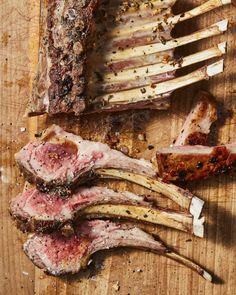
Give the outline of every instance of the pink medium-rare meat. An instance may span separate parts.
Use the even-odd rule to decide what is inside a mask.
[[[195,98],[196,102],[190,113],[187,118],[183,126],[180,134],[176,140],[174,144],[175,146],[186,145],[206,145],[207,143],[208,135],[210,132],[211,125],[217,120],[217,112],[216,103],[212,95],[205,91],[200,91]]]
[[[17,225],[24,231],[35,231],[40,232],[60,228],[64,229],[66,225],[77,222],[81,222],[81,218],[117,218],[128,219],[141,222],[150,223],[157,225],[162,225],[190,233],[203,238],[204,230],[203,224],[205,219],[192,218],[194,217],[190,214],[157,207],[146,201],[143,197],[127,192],[116,192],[110,189],[99,187],[94,187],[90,188],[80,188],[77,192],[65,199],[61,199],[60,195],[43,193],[34,188],[24,192],[11,201],[10,208],[10,212],[17,222]]]
[[[131,158],[118,151],[111,149],[108,145],[92,141],[84,140],[79,136],[66,132],[58,126],[53,125],[37,140],[29,143],[16,154],[15,157],[17,162],[29,181],[38,184],[41,189],[52,186],[56,186],[61,187],[66,190],[72,187],[76,184],[82,182],[98,168],[114,168],[149,176],[155,176],[155,172],[150,162]]]
[[[166,181],[188,181],[206,178],[213,175],[224,174],[234,174],[236,169],[236,143],[226,145],[210,147],[206,146],[181,146],[169,148],[164,148],[157,151],[157,162],[159,175]]]
[[[47,3],[42,0],[41,15],[41,22],[42,32],[40,38],[40,48],[37,74],[34,83],[32,96],[28,111],[31,114],[37,114],[46,112],[51,114],[72,112],[78,114],[84,110],[86,103],[84,94],[85,82],[85,64],[89,37],[93,20],[93,13],[97,6],[97,0],[72,1],[73,0],[66,1],[52,0]]]
[[[165,246],[161,242],[157,241],[150,235],[135,227],[113,223],[108,221],[93,220],[95,221],[85,221],[77,226],[75,235],[69,237],[65,237],[58,232],[50,234],[37,234],[30,237],[29,238],[24,245],[24,250],[27,256],[31,259],[34,264],[48,273],[56,276],[68,273],[76,273],[86,267],[91,255],[96,252],[105,249],[117,247],[132,247],[145,249],[163,254],[167,251]]]
[[[79,217],[81,211],[85,208],[99,204],[129,204],[150,207],[151,203],[146,202],[143,197],[127,192],[116,192],[110,189],[101,187],[92,187],[90,188],[80,188],[76,193],[65,199],[63,199],[59,196],[41,192],[36,189],[30,189],[20,194],[15,199],[11,200],[10,209],[12,216],[21,222],[21,228],[24,230],[35,231],[35,230],[39,231],[56,227],[75,220]]]
[[[63,236],[60,232],[55,232],[51,234],[37,234],[29,236],[23,247],[26,254],[36,266],[53,275],[57,276],[69,273],[77,273],[88,265],[91,255],[96,252],[101,250],[119,247],[131,247],[139,249],[146,250],[168,257],[190,268],[206,279],[210,281],[212,280],[212,276],[200,266],[186,258],[176,253],[167,247],[158,237],[154,237],[140,229],[132,225],[119,224],[108,221],[95,220],[93,221],[85,221],[75,227],[75,232],[72,236],[68,237]]]

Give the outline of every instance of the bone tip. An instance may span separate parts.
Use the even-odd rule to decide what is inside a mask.
[[[224,61],[223,59],[211,65],[207,66],[207,74],[210,78],[211,77],[223,72],[224,68]]]
[[[233,3],[232,2],[232,0],[221,0],[222,4],[225,5]]]
[[[224,20],[223,20],[217,23],[216,25],[218,26],[219,30],[223,32],[227,30],[228,24],[228,20],[226,19]]]
[[[204,278],[205,279],[211,282],[212,282],[212,275],[206,271],[204,270],[202,275]]]
[[[192,198],[190,206],[190,212],[193,216],[194,218],[198,219],[201,214],[204,204],[204,201],[195,196],[195,197]]]
[[[218,47],[222,54],[225,54],[227,49],[227,42],[223,42],[219,44],[218,43]]]
[[[205,218],[203,217],[199,219],[198,218],[194,218],[193,221],[193,233],[195,236],[203,238],[204,236],[204,226]]]

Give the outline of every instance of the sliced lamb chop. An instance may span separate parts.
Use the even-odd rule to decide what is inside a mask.
[[[211,125],[217,120],[217,112],[216,103],[212,95],[205,91],[200,91],[197,95],[195,100],[196,102],[190,113],[187,118],[183,126],[180,134],[176,140],[173,146],[190,145],[207,145],[208,135],[210,132]]]
[[[187,232],[203,237],[204,231],[203,224],[204,218],[198,219],[194,219],[192,215],[156,207],[149,202],[145,201],[143,197],[127,192],[116,192],[106,188],[96,187],[90,188],[80,188],[75,194],[64,200],[59,197],[61,196],[52,195],[41,192],[36,189],[31,189],[19,195],[11,202],[10,209],[12,216],[18,220],[21,230],[34,231],[43,231],[54,228],[61,227],[65,224],[69,224],[75,221],[81,216],[88,218],[95,218],[107,217],[122,218],[159,224]]]
[[[212,281],[212,276],[200,266],[186,258],[174,252],[164,245],[162,241],[150,235],[136,227],[117,223],[113,223],[109,221],[93,220],[95,221],[85,221],[77,226],[75,234],[69,237],[65,237],[61,233],[57,232],[50,234],[37,234],[30,236],[24,245],[24,250],[26,254],[36,266],[53,275],[57,276],[69,273],[76,273],[87,266],[89,260],[92,254],[98,251],[118,247],[132,247],[150,251],[171,258],[195,271],[207,280]]]
[[[220,46],[184,58],[183,62],[174,58],[174,48],[220,34],[227,30],[227,19],[195,33],[176,39],[171,38],[171,31],[176,24],[212,10],[218,7],[231,3],[231,0],[210,0],[192,10],[174,16],[172,12],[172,6],[175,1],[149,1],[144,3],[136,0],[115,2],[111,1],[101,1],[97,10],[97,0],[79,1],[62,1],[54,0],[49,3],[43,3],[41,9],[41,16],[42,32],[40,40],[39,57],[39,65],[33,89],[32,97],[29,109],[29,114],[47,113],[51,114],[72,112],[78,114],[84,111],[86,105],[86,112],[114,111],[145,108],[158,109],[166,109],[169,105],[169,98],[173,90],[213,76],[223,71],[222,64],[213,64],[208,67],[202,68],[183,77],[174,79],[176,69],[221,56],[225,53],[225,49]],[[124,76],[129,74],[129,70],[133,72],[127,80]],[[169,87],[165,82],[172,80]],[[111,79],[107,80],[110,73]],[[145,69],[145,75],[141,74]]]
[[[106,144],[84,140],[79,136],[66,132],[58,126],[54,125],[45,131],[41,138],[28,144],[19,152],[15,156],[20,167],[30,182],[37,184],[38,188],[42,191],[54,190],[62,196],[66,196],[79,184],[88,180],[94,176],[104,177],[108,178],[125,179],[141,185],[159,193],[164,194],[182,207],[190,212],[197,220],[200,216],[204,202],[189,192],[171,184],[163,183],[161,179],[156,179],[156,171],[150,162],[131,158],[118,151],[110,149]],[[112,169],[103,169],[105,168],[114,168]]]
[[[84,140],[79,136],[66,132],[58,126],[54,125],[46,130],[40,139],[30,142],[15,155],[16,160],[29,181],[38,184],[41,188],[53,186],[64,187],[65,192],[79,182],[85,181],[88,176],[92,175],[95,170],[99,168],[114,168],[154,177],[156,174],[150,162],[131,158],[116,150],[111,149],[108,145],[92,141]]]
[[[203,146],[181,146],[169,148],[164,148],[157,151],[157,161],[159,173],[162,178],[166,181],[188,181],[206,178],[213,175],[224,174],[234,174],[236,169],[236,144],[235,143],[231,144],[213,147]]]

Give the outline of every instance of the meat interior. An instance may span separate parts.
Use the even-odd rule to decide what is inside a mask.
[[[11,201],[10,210],[12,215],[19,220],[25,222],[23,229],[30,230],[39,230],[51,228],[58,224],[61,225],[67,222],[74,221],[83,209],[98,204],[123,204],[142,205],[146,207],[151,207],[150,203],[144,201],[144,198],[128,192],[116,192],[110,189],[101,187],[93,187],[89,188],[79,188],[77,192],[64,200],[60,196],[44,193],[34,188],[27,190],[19,195]]]
[[[88,176],[92,174],[97,168],[114,168],[149,176],[154,176],[155,172],[150,162],[131,158],[118,151],[112,149],[106,144],[84,140],[80,137],[70,133],[66,132],[58,126],[53,125],[52,127],[48,129],[40,139],[36,141],[28,143],[21,151],[16,154],[16,159],[19,165],[27,177],[29,181],[42,185],[42,187],[49,185],[70,187],[79,182],[83,182],[87,180]]]
[[[75,273],[86,266],[90,256],[97,251],[117,247],[126,247],[124,246],[147,249],[162,254],[167,250],[164,245],[157,241],[150,235],[135,227],[113,223],[109,221],[93,220],[95,221],[85,221],[76,228],[76,232],[73,236],[67,237],[58,232],[54,232],[53,234],[37,234],[30,237],[24,244],[24,250],[26,254],[32,261],[35,265],[54,275],[59,275],[69,273]]]

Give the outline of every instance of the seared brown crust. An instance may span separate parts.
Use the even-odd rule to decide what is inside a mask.
[[[29,114],[35,114],[47,112],[50,114],[73,112],[77,114],[81,112],[85,109],[85,99],[83,94],[85,86],[85,71],[86,51],[87,43],[91,27],[93,13],[97,5],[98,0],[92,0],[74,1],[70,0],[66,1],[53,0],[51,1],[42,1],[41,14],[41,22],[42,32],[40,42],[39,65],[37,75],[34,82],[32,97],[29,109]],[[48,2],[44,8],[44,2]]]
[[[162,153],[161,151],[157,153],[157,160],[159,172],[160,176],[166,181],[188,181],[206,178],[212,175],[223,174],[231,174],[235,173],[236,169],[236,154],[231,152],[226,146],[217,146],[212,148],[210,153],[205,153],[199,154],[191,152],[191,149],[188,153],[188,148],[186,145],[186,153],[174,153],[176,152]]]

